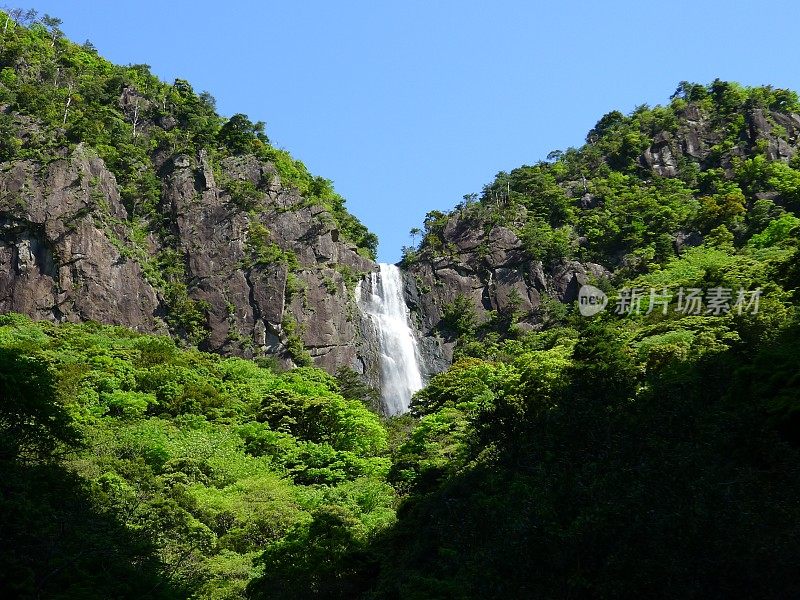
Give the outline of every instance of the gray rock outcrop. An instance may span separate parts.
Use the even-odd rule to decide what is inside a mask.
[[[321,206],[312,204],[291,188],[282,185],[272,165],[248,156],[225,159],[217,176],[203,150],[196,155],[157,155],[155,161],[163,187],[161,212],[170,229],[171,243],[189,300],[200,309],[206,333],[199,342],[202,349],[250,357],[269,354],[287,365],[292,363],[288,335],[298,336],[316,364],[330,371],[344,365],[360,368],[358,322],[353,294],[354,280],[377,265],[359,254],[355,246],[341,240],[333,219]],[[165,249],[165,241],[153,233],[136,240],[114,176],[90,150],[79,145],[71,154],[44,165],[25,160],[3,164],[0,173],[0,311],[25,313],[33,318],[58,322],[91,320],[130,327],[143,332],[168,333],[171,307],[157,270],[157,255]],[[243,210],[219,179],[249,181],[257,191],[257,204]],[[257,241],[273,250],[271,257],[258,257]],[[287,321],[292,323],[292,333],[286,331]]]
[[[127,215],[121,203],[115,180],[99,159],[93,158],[80,146],[69,156],[43,166],[27,160],[4,165],[0,174],[0,312],[17,311],[38,319],[58,321],[94,321],[123,325],[142,331],[165,331],[157,293],[144,276],[141,266],[124,252],[131,233],[122,225]]]
[[[448,254],[427,258],[414,262],[407,271],[406,282],[407,296],[422,335],[421,342],[428,372],[436,372],[452,360],[454,341],[443,334],[441,325],[445,307],[460,297],[469,299],[480,318],[486,319],[490,311],[504,312],[512,309],[520,315],[520,327],[534,329],[541,325],[539,311],[544,295],[558,301],[568,303],[575,300],[581,285],[591,280],[607,277],[611,274],[601,265],[565,260],[544,264],[538,260],[531,260],[521,241],[511,229],[468,220],[453,212],[442,231],[443,246],[451,250]]]
[[[661,131],[654,137],[651,145],[644,151],[640,160],[641,165],[664,177],[676,177],[682,160],[693,160],[704,166],[712,157],[714,147],[723,141],[723,132],[696,104],[690,104],[681,112],[676,132]],[[762,144],[764,154],[768,160],[789,160],[794,156],[800,137],[800,115],[755,108],[745,112],[745,125],[741,132],[737,145],[726,151],[719,162],[728,169],[732,164],[734,158],[745,158],[753,153],[756,144]]]

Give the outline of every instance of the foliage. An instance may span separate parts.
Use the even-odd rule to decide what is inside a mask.
[[[281,264],[286,265],[288,269],[293,270],[299,268],[299,263],[295,254],[289,250],[284,250],[277,244],[271,240],[271,235],[269,231],[263,224],[256,222],[251,222],[249,228],[246,244],[251,256],[252,266],[259,266],[263,267],[275,264]]]
[[[550,154],[548,160],[497,174],[480,195],[469,195],[450,214],[435,210],[426,215],[424,232],[419,246],[404,250],[404,265],[453,253],[444,230],[459,232],[466,228],[487,232],[498,225],[508,227],[518,235],[529,258],[550,263],[573,258],[598,262],[625,275],[636,275],[663,265],[683,250],[687,238],[692,245],[707,235],[740,248],[784,211],[797,212],[799,207],[800,174],[795,163],[768,159],[764,153],[765,137],[747,143],[746,116],[757,110],[765,111],[774,135],[780,132],[774,119],[798,110],[797,93],[765,86],[749,88],[717,80],[706,86],[682,81],[668,106],[640,106],[627,116],[615,110],[602,117],[588,135],[584,146]],[[677,135],[692,110],[704,116],[721,140],[708,155],[701,158],[684,154],[675,144],[669,145],[676,161],[676,176],[662,177],[648,167],[643,154],[659,135],[661,144]]]
[[[285,345],[290,358],[298,366],[310,366],[312,363],[312,359],[303,342],[300,331],[301,326],[290,315],[286,315],[282,322],[282,331],[286,340]]]
[[[529,256],[533,259],[549,263],[562,258],[571,258],[573,254],[572,229],[568,226],[564,226],[554,229],[545,222],[534,218],[527,221],[521,230],[520,237]]]
[[[236,179],[232,179],[224,183],[225,189],[230,197],[232,203],[241,210],[246,211],[252,211],[257,209],[264,198],[264,193],[258,189],[254,183],[248,180]]]
[[[64,38],[53,17],[12,20],[9,14],[0,12],[0,21],[4,24],[0,49],[0,99],[8,107],[0,119],[0,160],[31,159],[45,163],[80,144],[95,151],[115,176],[131,221],[151,228],[167,242],[169,230],[159,209],[161,186],[158,174],[161,163],[156,155],[206,155],[214,165],[231,156],[250,155],[272,163],[286,186],[295,186],[308,202],[325,206],[341,235],[373,257],[378,239],[345,208],[345,200],[334,191],[330,181],[310,174],[303,163],[271,145],[262,122],[252,122],[247,115],[238,113],[225,120],[216,111],[214,98],[207,92],[197,93],[186,80],[177,79],[170,85],[153,76],[148,65],[117,66],[100,57],[90,44],[77,45]],[[242,180],[225,182],[234,205],[245,211],[256,209],[263,193]]]
[[[0,461],[41,459],[52,455],[60,444],[76,444],[76,432],[62,409],[55,401],[54,377],[47,362],[35,355],[25,356],[3,348],[0,352],[0,442]]]
[[[340,366],[335,375],[338,391],[344,398],[358,400],[362,402],[366,407],[374,409],[379,408],[380,394],[378,390],[368,385],[362,376],[351,368],[346,366]]]
[[[0,316],[0,423],[3,443],[0,464],[3,474],[3,576],[21,593],[65,597],[188,597],[192,592],[204,597],[241,597],[248,582],[260,572],[256,560],[263,549],[286,538],[285,544],[327,510],[347,515],[342,535],[364,535],[393,523],[394,492],[384,481],[388,471],[387,432],[380,419],[357,399],[343,399],[336,379],[310,366],[278,374],[247,361],[179,349],[170,338],[140,335],[123,329],[89,324],[55,326],[14,315]],[[49,559],[37,563],[37,547],[49,546]]]
[[[252,153],[257,154],[269,144],[269,140],[265,133],[265,124],[262,122],[252,123],[245,114],[237,113],[225,122],[220,128],[217,134],[217,140],[234,155],[248,154]]]
[[[440,324],[442,328],[459,336],[468,336],[474,334],[478,325],[478,317],[477,312],[471,299],[463,295],[458,295],[453,301],[443,307],[443,314]]]
[[[762,248],[774,246],[786,240],[798,238],[798,227],[800,227],[800,218],[788,213],[772,221],[768,224],[764,231],[753,236],[749,242],[751,246],[758,248]]]

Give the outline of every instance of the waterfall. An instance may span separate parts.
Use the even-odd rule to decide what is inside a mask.
[[[398,266],[380,263],[380,273],[370,273],[370,289],[362,292],[360,283],[357,289],[356,296],[360,309],[368,317],[374,328],[380,352],[381,396],[386,412],[391,415],[404,413],[408,410],[411,397],[415,392],[423,387],[418,344],[411,327],[409,311],[404,298],[402,276]]]

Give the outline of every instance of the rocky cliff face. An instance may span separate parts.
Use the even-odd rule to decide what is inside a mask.
[[[199,309],[204,331],[199,344],[205,349],[248,356],[271,355],[286,363],[292,363],[292,341],[301,341],[317,365],[332,371],[343,364],[361,369],[359,333],[352,287],[360,274],[377,268],[373,262],[360,256],[354,245],[343,242],[328,212],[282,185],[272,165],[249,156],[225,158],[220,175],[227,181],[249,181],[258,192],[256,204],[243,211],[216,178],[211,164],[203,150],[196,156],[162,154],[154,159],[163,187],[161,211],[171,231],[168,242],[158,235],[133,231],[113,174],[82,145],[45,165],[30,160],[9,162],[0,167],[0,312],[17,311],[39,319],[55,321],[96,321],[123,325],[146,332],[168,332],[171,309],[155,259],[168,243],[185,268],[186,300]]]
[[[266,354],[291,365],[290,337],[300,340],[317,365],[331,371],[344,364],[376,380],[377,350],[354,302],[354,287],[361,275],[377,268],[374,262],[361,256],[353,245],[342,241],[329,213],[282,184],[273,166],[250,156],[226,158],[216,176],[209,158],[201,151],[197,156],[157,154],[154,160],[163,187],[161,211],[171,231],[170,243],[184,267],[187,298],[200,307],[205,331],[199,342],[203,349],[252,357]],[[74,151],[45,165],[30,161],[7,162],[0,172],[0,312],[12,311],[55,322],[92,320],[122,325],[146,332],[170,332],[169,301],[158,277],[156,258],[166,242],[153,233],[134,232],[113,175],[91,150],[79,145]],[[418,326],[428,376],[445,368],[452,358],[453,343],[440,337],[438,327],[444,306],[460,295],[469,297],[479,311],[507,309],[512,301],[529,316],[522,323],[534,327],[542,293],[569,303],[587,277],[603,275],[603,267],[566,261],[545,269],[541,262],[528,260],[518,237],[507,227],[486,227],[455,216],[449,220],[443,235],[456,250],[450,255],[417,264],[406,272],[407,296]],[[250,182],[260,193],[257,203],[243,211],[218,179]],[[257,243],[284,253],[269,260],[258,257]]]
[[[143,331],[164,331],[158,294],[145,278],[141,266],[122,252],[122,245],[130,241],[130,231],[121,224],[126,216],[114,178],[99,159],[92,158],[80,147],[70,155],[45,165],[26,160],[2,165],[0,173],[0,312],[14,311],[27,314],[34,318],[57,321],[96,321],[124,325]]]
[[[360,274],[377,268],[375,263],[359,255],[355,247],[342,241],[330,216],[322,207],[310,204],[294,190],[282,187],[273,167],[250,156],[229,158],[222,162],[225,178],[251,182],[263,195],[259,203],[248,211],[236,210],[229,193],[217,186],[210,164],[202,153],[198,157],[178,156],[165,163],[165,201],[172,216],[180,250],[186,258],[187,273],[192,298],[207,305],[210,334],[205,344],[211,350],[248,355],[264,353],[289,358],[285,349],[287,320],[296,321],[297,333],[317,365],[332,370],[341,365],[358,367],[357,348],[359,341],[353,293],[354,281]],[[253,257],[256,231],[267,232],[268,241],[258,240],[260,244],[274,244],[284,255],[281,259],[269,261]]]
[[[451,248],[449,253],[416,262],[408,269],[406,278],[407,296],[421,333],[421,343],[428,374],[438,372],[452,360],[454,341],[443,335],[440,327],[445,307],[461,296],[469,299],[478,314],[485,318],[489,311],[515,310],[522,316],[519,326],[525,329],[536,329],[541,323],[539,312],[544,295],[563,303],[574,302],[581,286],[590,280],[609,276],[609,272],[601,265],[565,260],[546,265],[541,261],[529,259],[521,241],[511,229],[460,217],[456,211],[449,218],[442,232],[445,247]]]
[[[723,141],[724,131],[696,105],[689,104],[680,116],[679,125],[675,132],[661,131],[654,136],[652,145],[645,150],[640,159],[640,164],[658,176],[667,177],[677,177],[681,162],[687,160],[697,162],[701,168],[712,166],[711,161],[718,162],[723,168],[730,169],[734,158],[745,158],[754,154],[759,143],[763,145],[763,154],[767,160],[787,161],[795,155],[800,135],[800,115],[756,108],[744,112],[744,124],[737,145],[724,151],[720,157],[715,157],[715,147]]]
[[[93,119],[112,119],[94,132],[81,120],[69,127],[69,113],[48,122],[37,104],[0,105],[0,121],[14,143],[0,149],[7,162],[0,164],[0,309],[56,322],[93,320],[182,337],[206,350],[251,357],[272,356],[287,365],[312,362],[330,371],[346,364],[376,381],[377,348],[355,304],[355,284],[378,266],[344,238],[359,240],[362,249],[375,247],[352,233],[352,224],[320,180],[298,170],[296,163],[270,148],[262,130],[241,115],[225,121],[183,81],[168,86],[151,80],[138,91],[128,83],[95,99]],[[503,182],[506,193],[531,197],[508,217],[492,207],[500,196],[482,198],[485,211],[452,211],[437,227],[437,246],[422,248],[405,272],[406,295],[417,323],[428,376],[447,367],[455,345],[441,326],[446,306],[465,297],[483,319],[513,310],[522,329],[540,328],[549,301],[573,302],[582,283],[607,277],[625,261],[610,254],[572,253],[606,263],[534,259],[517,235],[555,192],[535,177],[516,190]],[[627,161],[622,167],[609,160],[610,143],[586,154],[578,170],[564,163],[556,188],[572,215],[603,208],[603,195],[587,186],[586,172],[604,166],[640,175],[640,185],[650,185],[650,179],[684,177],[687,163],[698,172],[713,168],[732,178],[738,159],[761,154],[769,161],[795,161],[800,137],[800,115],[746,104],[735,116],[688,100],[671,114],[674,119],[654,132],[645,124],[613,150]],[[703,242],[701,232],[692,225],[664,232],[676,249]],[[150,177],[149,201],[138,198],[130,187]],[[585,250],[589,236],[575,229],[574,246]],[[775,190],[754,192],[754,198],[769,197],[786,204]],[[111,139],[99,134],[112,126],[120,128]],[[305,198],[288,181],[310,191]],[[55,84],[39,78],[42,89]],[[140,200],[148,207],[137,212]],[[109,90],[121,83],[108,81]]]

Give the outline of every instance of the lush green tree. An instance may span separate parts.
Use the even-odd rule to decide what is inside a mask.
[[[334,506],[324,506],[317,511],[309,524],[294,531],[284,540],[268,548],[262,558],[265,576],[248,586],[248,598],[275,598],[300,599],[312,597],[321,598],[356,598],[367,589],[374,567],[370,562],[370,557],[363,550],[366,541],[365,533],[358,520],[341,508]]]
[[[358,373],[351,368],[346,366],[340,366],[335,375],[339,393],[346,399],[353,399],[360,400],[366,407],[374,409],[379,408],[380,396],[380,392],[366,383],[363,376]]]
[[[220,143],[224,145],[232,154],[236,155],[250,153],[255,153],[270,142],[265,133],[265,124],[261,121],[254,123],[245,114],[237,113],[222,125],[217,135]]]
[[[441,321],[441,327],[458,336],[469,336],[474,334],[478,325],[478,315],[476,309],[472,300],[464,295],[458,295],[453,301],[443,307],[443,315]]]
[[[0,461],[50,458],[61,445],[71,445],[77,443],[77,433],[69,417],[56,398],[55,378],[48,363],[41,358],[30,356],[12,348],[0,348],[0,433]]]

